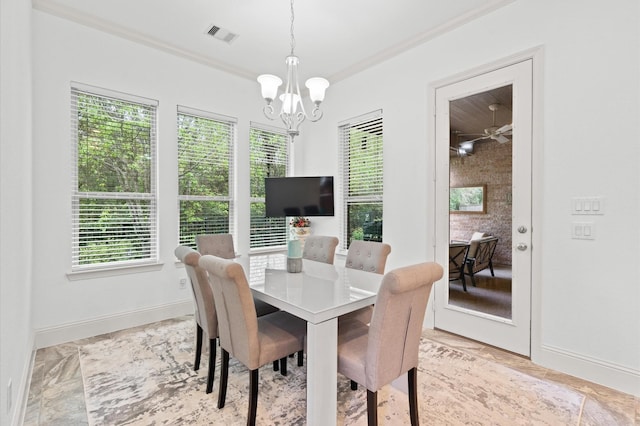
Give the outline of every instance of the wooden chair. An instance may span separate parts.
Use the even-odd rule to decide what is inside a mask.
[[[221,375],[219,385],[218,408],[223,408],[225,404],[228,373],[229,356],[233,356],[250,370],[250,395],[247,424],[255,425],[257,407],[259,367],[277,360],[281,361],[282,374],[286,375],[286,357],[290,354],[303,349],[306,332],[306,322],[283,311],[276,312],[257,318],[252,295],[242,266],[232,261],[205,254],[199,261],[200,266],[208,271],[209,279],[214,295],[218,315],[219,337],[222,352]]]
[[[476,240],[472,240],[470,244],[469,251],[466,262],[466,274],[470,276],[473,286],[476,287],[475,274],[489,267],[492,276],[495,276],[493,268],[492,260],[498,241],[498,237],[486,237]]]
[[[339,322],[338,347],[338,372],[367,388],[367,402],[368,424],[372,426],[377,425],[377,391],[404,373],[408,373],[409,409],[412,426],[418,425],[417,382],[418,351],[425,311],[433,283],[443,277],[443,268],[436,263],[428,262],[393,270],[385,275],[379,290],[370,325],[357,321]]]
[[[335,252],[339,241],[338,238],[330,236],[321,236],[311,235],[306,238],[304,245],[302,256],[305,259],[331,264],[334,263]]]
[[[470,245],[466,243],[450,243],[449,248],[449,281],[461,280],[465,292],[467,291],[464,268],[465,268]]]

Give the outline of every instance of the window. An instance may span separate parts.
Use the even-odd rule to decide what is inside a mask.
[[[383,137],[382,110],[351,119],[339,124],[339,137],[341,158],[343,211],[341,248],[346,250],[352,240],[359,240],[382,241],[383,205]]]
[[[157,262],[156,207],[156,120],[157,102],[128,95],[78,85],[71,88],[72,135],[73,147],[72,231],[73,237],[72,260],[72,270],[126,266],[144,263]]]
[[[252,123],[250,131],[250,201],[251,205],[250,222],[250,249],[285,246],[287,238],[287,229],[286,218],[271,218],[265,217],[265,193],[264,178],[269,177],[282,177],[287,176],[288,167],[289,147],[288,137],[283,130]]]
[[[195,236],[200,234],[231,233],[233,214],[233,151],[235,136],[236,120],[231,118],[179,106],[177,115],[178,165],[179,235],[179,244],[195,247]]]

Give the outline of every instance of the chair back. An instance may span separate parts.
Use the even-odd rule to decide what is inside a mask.
[[[219,338],[221,347],[251,370],[259,367],[260,349],[258,335],[258,322],[252,295],[243,269],[241,265],[230,260],[204,254],[199,261],[200,266],[207,271],[214,296],[218,318]]]
[[[443,277],[443,269],[438,263],[426,262],[393,270],[384,276],[376,301],[368,333],[368,342],[365,366],[367,390],[376,391],[411,369],[418,366],[418,351],[426,307],[433,283]]]
[[[200,253],[187,246],[178,246],[174,252],[176,256],[184,265],[189,279],[196,304],[195,314],[195,318],[198,325],[207,332],[209,339],[215,339],[218,335],[218,323],[213,293],[208,278],[207,272],[199,266]]]
[[[225,259],[231,259],[235,258],[235,252],[233,238],[232,234],[204,234],[196,236],[196,242],[198,251],[203,255],[211,255]]]
[[[336,248],[338,244],[338,238],[330,236],[316,236],[312,235],[307,237],[305,240],[302,256],[305,259],[312,260],[329,264],[333,264],[335,255]]]
[[[471,246],[476,245],[473,258],[474,259],[472,269],[474,273],[482,270],[489,266],[496,248],[498,240],[498,237],[488,237],[478,240],[472,241]],[[468,256],[471,258],[471,255]]]
[[[357,269],[380,274],[384,274],[387,258],[391,250],[391,246],[385,243],[371,241],[353,240],[350,245],[348,251],[345,264],[347,268]]]
[[[463,243],[451,243],[449,246],[449,269],[448,273],[449,277],[449,280],[453,280],[461,278],[464,273],[464,267],[466,260],[469,248],[469,244]]]

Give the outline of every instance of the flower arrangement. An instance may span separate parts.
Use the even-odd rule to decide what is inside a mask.
[[[299,216],[299,217],[292,218],[289,225],[292,227],[296,228],[305,227],[309,227],[310,225],[310,221],[308,218]]]

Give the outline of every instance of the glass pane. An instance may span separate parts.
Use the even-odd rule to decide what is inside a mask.
[[[81,93],[77,93],[78,180],[78,192],[112,192],[151,193],[151,180],[152,142],[154,122],[154,109],[143,105]]]
[[[151,202],[147,200],[130,200],[81,199],[79,217],[79,248],[77,264],[81,265],[125,261],[150,258],[151,254],[152,231],[149,213],[151,206]]]
[[[251,203],[250,230],[250,248],[256,248],[278,246],[282,246],[286,245],[287,235],[286,218],[269,218],[265,217],[265,204],[262,202]]]
[[[230,123],[219,122],[211,119],[179,114],[178,119],[178,159],[179,195],[224,196],[229,196],[230,157],[232,131]]]
[[[229,203],[216,201],[180,201],[180,244],[196,248],[195,239],[195,235],[208,234],[229,233]]]
[[[287,138],[285,135],[253,129],[250,133],[250,197],[264,198],[265,194],[264,183],[264,179],[268,177],[282,177],[286,176],[287,170]]]
[[[359,203],[357,204],[349,204],[347,209],[348,223],[348,227],[347,232],[349,244],[353,240],[361,240],[382,242],[382,203]]]

